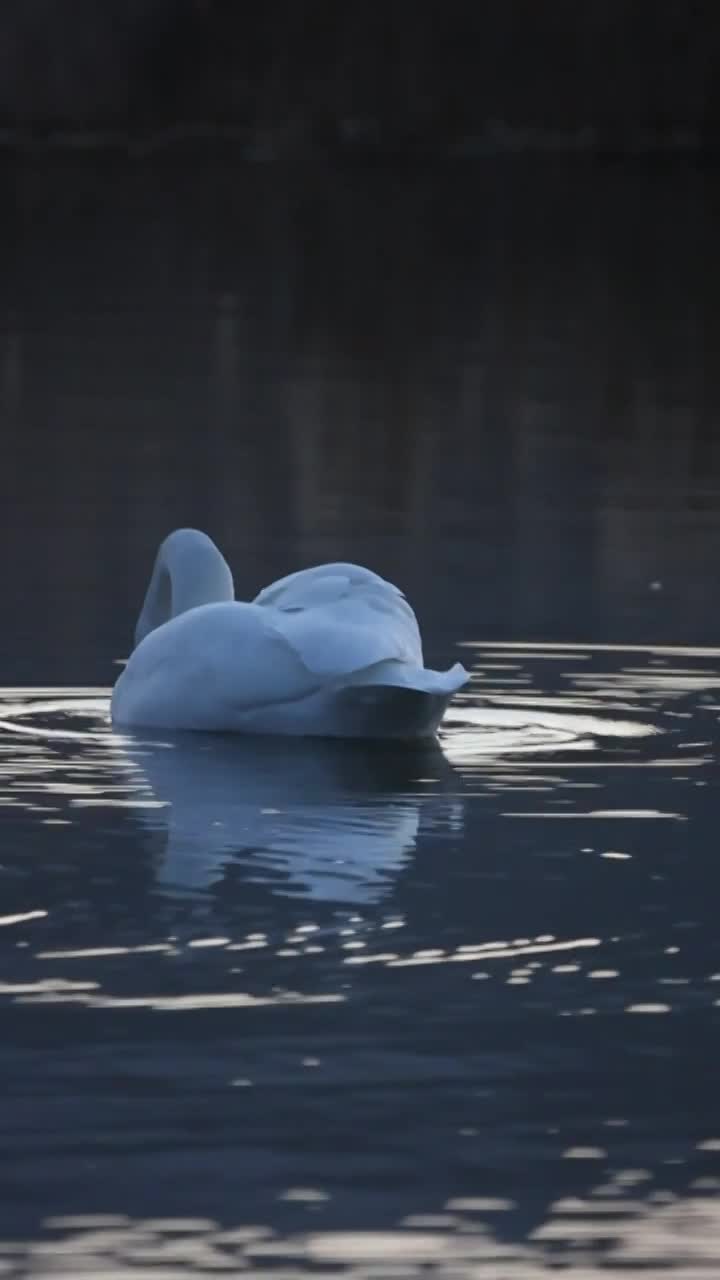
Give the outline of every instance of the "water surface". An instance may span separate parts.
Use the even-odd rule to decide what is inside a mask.
[[[720,1114],[715,1077],[720,993],[716,855],[720,613],[716,586],[720,544],[713,190],[701,176],[510,167],[433,174],[293,173],[155,158],[16,163],[13,261],[6,275],[0,363],[3,630],[0,717],[1,1270],[12,1276],[99,1273],[116,1279],[256,1269],[402,1277],[420,1272],[533,1279],[560,1263],[572,1274],[712,1274],[719,1260]],[[127,650],[157,540],[180,522],[207,528],[227,552],[245,599],[274,576],[323,559],[357,559],[399,581],[417,607],[431,664],[462,660],[473,673],[432,750],[111,731],[108,692]]]

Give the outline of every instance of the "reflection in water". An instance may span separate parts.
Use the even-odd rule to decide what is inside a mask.
[[[439,747],[408,753],[361,745],[222,736],[165,733],[150,740],[124,738],[124,750],[137,771],[133,781],[147,780],[154,798],[167,807],[141,811],[148,826],[167,826],[167,845],[157,873],[159,883],[168,888],[205,888],[221,879],[228,860],[242,859],[244,879],[271,885],[274,893],[291,893],[349,903],[372,902],[389,889],[389,880],[414,851],[423,808],[423,819],[462,833],[462,800],[442,799],[442,791],[423,801],[420,778],[439,787],[449,771]]]
[[[309,1272],[327,1275],[329,1266],[348,1277],[384,1280],[389,1276],[411,1277],[424,1272],[455,1277],[487,1276],[497,1280],[541,1280],[557,1269],[583,1280],[606,1280],[606,1276],[674,1275],[673,1261],[683,1259],[676,1274],[691,1277],[708,1274],[706,1262],[716,1256],[720,1219],[719,1184],[713,1179],[700,1179],[692,1200],[656,1193],[644,1201],[635,1194],[648,1176],[645,1170],[627,1168],[594,1187],[590,1196],[561,1196],[552,1206],[552,1218],[532,1231],[526,1243],[504,1237],[503,1222],[517,1218],[518,1205],[514,1199],[488,1196],[451,1197],[435,1214],[407,1214],[394,1230],[325,1230],[317,1223],[331,1208],[332,1196],[317,1186],[290,1185],[280,1196],[278,1208],[294,1206],[296,1225],[286,1236],[258,1223],[227,1230],[218,1220],[190,1217],[129,1219],[120,1214],[49,1216],[40,1242],[26,1250],[16,1245],[5,1253],[8,1263],[32,1264],[28,1275],[37,1275],[82,1256],[83,1269],[113,1280],[132,1280],[139,1275],[176,1275],[175,1268],[203,1277],[225,1272],[265,1271],[295,1280]],[[603,1153],[578,1150],[575,1155],[591,1159]]]
[[[155,854],[157,882],[166,889],[201,890],[222,882],[224,868],[241,864],[244,882],[269,885],[274,894],[294,894],[341,903],[374,902],[414,850],[421,821],[427,829],[446,829],[461,837],[463,801],[453,790],[453,773],[438,744],[396,745],[154,731],[151,735],[112,733],[107,722],[107,702],[94,692],[50,699],[26,691],[7,691],[0,707],[0,727],[23,743],[32,738],[37,743],[19,778],[16,741],[0,770],[11,781],[6,803],[13,804],[34,777],[47,795],[69,794],[76,809],[95,807],[129,810],[148,831],[168,834],[161,858]],[[74,744],[82,756],[74,763],[52,756],[55,743]]]
[[[506,699],[534,707],[532,712],[508,709],[499,710],[491,706],[474,707],[470,705],[451,706],[445,718],[446,750],[451,761],[467,765],[506,755],[510,756],[555,753],[561,750],[586,752],[592,749],[596,741],[607,738],[626,739],[645,738],[655,734],[651,725],[591,717],[580,713],[572,698],[564,698],[569,710],[565,715],[544,710],[548,699],[540,698],[530,700],[506,695]],[[477,679],[478,692],[482,693],[482,681]]]

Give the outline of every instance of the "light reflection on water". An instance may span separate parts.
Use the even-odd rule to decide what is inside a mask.
[[[342,1267],[357,1276],[411,1275],[422,1265],[528,1280],[562,1260],[585,1278],[677,1263],[676,1275],[719,1257],[717,1204],[720,1116],[705,1056],[717,1015],[720,970],[707,830],[714,817],[717,710],[705,697],[720,685],[720,651],[473,643],[474,681],[447,718],[439,746],[408,753],[381,747],[161,734],[115,735],[107,720],[107,690],[9,689],[0,693],[0,800],[3,822],[0,1002],[7,1035],[3,1116],[12,1171],[13,1243],[0,1246],[0,1263],[38,1277],[74,1258],[115,1280],[182,1266],[198,1274],[272,1266],[291,1276],[313,1268]],[[32,1189],[47,1185],[52,1212],[38,1212]],[[142,1213],[150,1187],[160,1218]]]
[[[626,1194],[644,1180],[644,1171],[629,1170],[607,1184],[596,1186],[591,1197],[564,1197],[551,1204],[552,1219],[531,1232],[526,1244],[504,1239],[492,1228],[518,1208],[514,1201],[488,1197],[453,1197],[435,1214],[408,1214],[395,1231],[323,1231],[316,1226],[317,1216],[327,1211],[331,1197],[316,1187],[289,1186],[278,1199],[291,1204],[306,1218],[301,1229],[283,1236],[257,1223],[229,1230],[213,1219],[177,1218],[131,1220],[120,1215],[74,1216],[49,1218],[42,1238],[26,1253],[21,1246],[0,1247],[0,1260],[28,1265],[22,1275],[47,1276],[65,1272],[69,1261],[94,1275],[110,1276],[115,1280],[176,1276],[178,1267],[203,1277],[238,1269],[264,1269],[292,1280],[315,1269],[342,1268],[342,1274],[371,1279],[414,1276],[430,1267],[450,1276],[489,1274],[503,1280],[538,1280],[556,1267],[569,1268],[583,1280],[602,1280],[609,1275],[660,1274],[664,1274],[676,1255],[684,1259],[683,1277],[705,1274],[707,1261],[715,1256],[720,1225],[716,1182],[704,1179],[692,1198],[681,1202],[671,1194],[639,1199]]]

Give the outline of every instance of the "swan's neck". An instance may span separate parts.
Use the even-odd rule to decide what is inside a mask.
[[[209,537],[197,530],[182,529],[174,532],[161,544],[135,631],[136,647],[147,634],[179,614],[199,605],[234,600],[234,587],[231,572],[221,553]]]

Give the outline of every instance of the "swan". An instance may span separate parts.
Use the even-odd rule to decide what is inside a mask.
[[[369,570],[352,564],[329,564],[293,573],[261,591],[252,603],[235,601],[232,572],[211,537],[191,528],[171,532],[159,549],[135,632],[135,647],[113,689],[111,715],[116,726],[337,737],[414,739],[433,736],[452,696],[469,678],[460,663],[443,673],[425,669],[417,620],[400,590]]]

